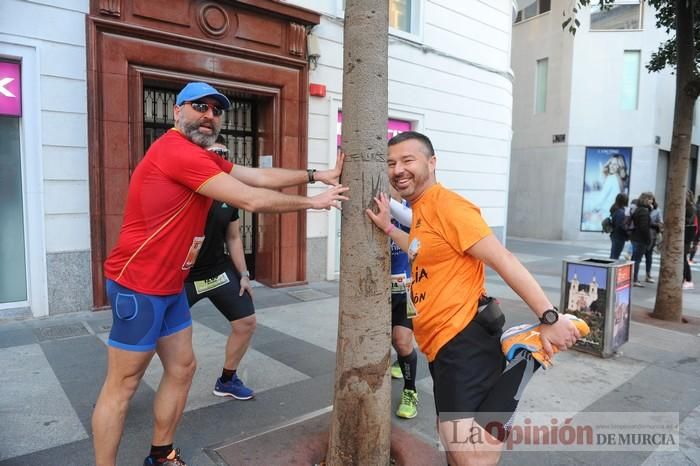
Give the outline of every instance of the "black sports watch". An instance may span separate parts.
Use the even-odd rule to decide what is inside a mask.
[[[555,307],[552,309],[545,310],[540,318],[540,321],[542,324],[551,325],[555,324],[558,321],[559,317],[558,309]]]

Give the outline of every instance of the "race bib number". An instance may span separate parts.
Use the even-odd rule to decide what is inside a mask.
[[[195,237],[194,236],[192,244],[187,254],[185,261],[182,266],[182,270],[189,270],[195,263],[199,252],[202,246],[205,236]]]
[[[202,280],[194,281],[195,290],[197,294],[201,294],[206,292],[212,290],[229,283],[229,279],[226,273],[224,271],[223,273],[215,277],[210,278]]]
[[[412,299],[411,288],[411,280],[409,277],[406,281],[406,291],[407,314],[407,318],[411,319],[417,317],[418,315],[417,309],[414,304]]]
[[[406,282],[407,278],[405,273],[399,274],[391,274],[391,294],[400,294],[406,292]]]

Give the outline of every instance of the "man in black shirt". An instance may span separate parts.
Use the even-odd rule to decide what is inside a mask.
[[[238,367],[248,347],[256,327],[256,320],[252,296],[252,289],[245,260],[238,213],[238,209],[219,201],[214,200],[209,212],[205,229],[205,238],[195,263],[191,269],[185,284],[185,289],[190,307],[203,298],[208,298],[214,305],[231,323],[231,332],[226,343],[225,360],[221,376],[217,380],[212,394],[218,396],[228,396],[241,400],[247,400],[254,396],[254,391],[245,386],[236,373]],[[233,170],[239,170],[241,176],[248,178],[271,176],[289,180],[284,184],[290,186],[302,183],[320,181],[328,185],[337,185],[342,169],[344,156],[339,153],[335,168],[321,171],[311,170],[256,169],[236,165]],[[219,136],[214,144],[208,149],[223,157],[227,157],[228,151],[223,137]]]
[[[196,262],[192,268],[185,283],[185,287],[190,307],[203,298],[209,298],[213,305],[231,322],[231,332],[226,343],[225,360],[221,377],[217,380],[212,394],[218,396],[228,396],[241,400],[251,399],[254,395],[254,391],[245,386],[236,373],[239,364],[247,349],[256,327],[256,320],[252,298],[252,289],[246,264],[240,229],[238,209],[223,202],[214,200],[208,214],[205,230],[205,237]],[[221,137],[208,149],[226,158],[228,151]]]

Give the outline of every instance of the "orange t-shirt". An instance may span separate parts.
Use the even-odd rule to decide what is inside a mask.
[[[412,206],[413,218],[409,238],[409,258],[412,262],[412,281],[411,292],[418,314],[413,320],[414,333],[418,345],[429,361],[433,361],[441,347],[466,327],[475,315],[479,298],[485,291],[485,267],[483,262],[465,253],[469,248],[492,232],[481,216],[479,208],[459,195],[437,184],[428,189]]]

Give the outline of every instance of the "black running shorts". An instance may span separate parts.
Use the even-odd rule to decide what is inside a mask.
[[[472,321],[459,333],[442,347],[433,361],[428,364],[433,381],[433,390],[437,414],[442,421],[472,417],[505,368],[506,360],[502,353],[499,334],[492,335],[476,321]]]
[[[197,292],[196,282],[189,281],[185,282],[185,288],[189,305],[192,306],[201,299],[208,298],[214,305],[228,320],[232,322],[254,314],[254,305],[251,297],[247,292],[240,296],[240,277],[232,267],[228,267],[221,275],[200,282],[216,282],[218,286],[204,291]]]
[[[412,322],[407,316],[407,297],[406,293],[392,293],[391,298],[392,314],[391,321],[392,327],[399,326],[405,327],[412,330],[413,329]]]

